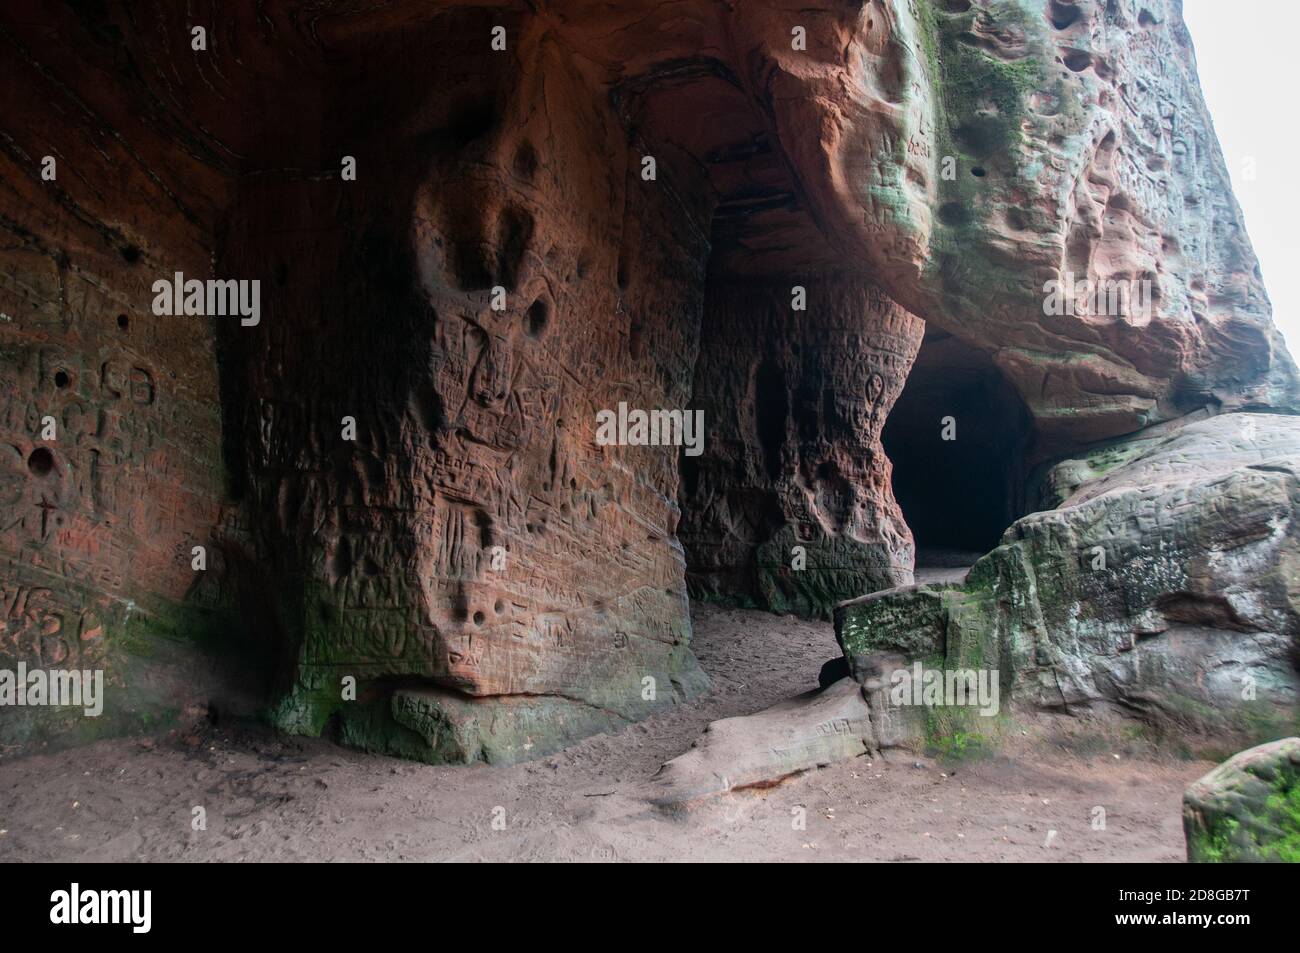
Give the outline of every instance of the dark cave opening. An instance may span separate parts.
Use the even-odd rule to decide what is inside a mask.
[[[892,489],[916,542],[918,567],[945,565],[973,554],[982,554],[996,546],[1003,531],[1024,512],[1023,492],[1027,454],[1032,438],[1032,420],[1021,398],[987,355],[946,332],[929,329],[901,394],[884,427],[881,441],[893,465]]]
[[[855,403],[847,394],[862,385],[827,356],[848,342],[836,337],[847,313],[871,300],[846,304],[871,277],[839,271],[837,253],[820,230],[778,141],[772,138],[735,76],[704,69],[680,72],[671,83],[627,88],[624,103],[647,141],[668,144],[694,161],[677,163],[682,194],[702,196],[700,223],[710,237],[692,399],[712,422],[706,455],[680,461],[680,528],[690,597],[813,612],[905,577],[911,554],[898,539],[897,510],[885,511],[884,470],[861,442],[876,439],[854,416]],[[1032,421],[1020,397],[985,354],[939,330],[930,328],[898,404],[888,416],[883,435],[884,452],[893,462],[893,491],[917,544],[918,566],[963,567],[994,546],[1005,528],[1023,512],[1023,487]],[[863,339],[883,353],[909,351],[921,329],[898,319],[895,327],[882,319]],[[881,355],[867,402],[872,408],[891,404],[903,372]],[[789,549],[813,553],[819,571],[805,575],[790,564]],[[948,204],[938,214],[959,225],[966,213]],[[954,439],[944,440],[943,417],[954,417]],[[642,337],[635,323],[628,335],[635,356]],[[894,332],[910,336],[906,347],[884,339]],[[881,315],[862,313],[858,321],[877,321]],[[683,115],[706,117],[683,125]]]

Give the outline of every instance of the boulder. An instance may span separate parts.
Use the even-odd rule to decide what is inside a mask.
[[[1183,812],[1188,861],[1195,863],[1276,862],[1300,863],[1300,737],[1290,737],[1242,751],[1192,784],[1185,793]]]
[[[1257,737],[1290,722],[1300,693],[1300,417],[1230,413],[1106,447],[1053,468],[1044,482],[1057,488],[1059,506],[1021,518],[1008,529],[998,547],[975,563],[963,583],[907,587],[872,594],[842,604],[836,611],[836,633],[855,679],[888,679],[891,672],[916,660],[948,668],[997,671],[1005,696],[1034,708],[1067,712],[1099,705],[1147,718],[1163,727],[1199,733],[1227,731]]]
[[[737,790],[767,786],[816,767],[875,751],[870,710],[858,684],[846,678],[818,691],[809,692],[752,715],[735,717],[712,722],[689,751],[666,763],[650,782],[648,796],[656,805],[669,808],[687,808],[702,801]]]
[[[347,719],[343,739],[360,747],[371,747],[434,763],[471,763],[510,764],[547,755],[594,733],[623,729],[628,721],[611,712],[560,697],[473,699],[442,688],[399,689],[393,693],[390,705],[392,721],[406,730],[385,732],[377,725]],[[374,739],[381,736],[391,739],[385,745],[374,745]]]

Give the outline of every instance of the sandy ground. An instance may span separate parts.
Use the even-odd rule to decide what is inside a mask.
[[[773,788],[733,793],[688,813],[669,814],[647,805],[641,787],[663,762],[686,750],[710,720],[756,711],[814,686],[821,663],[838,654],[830,625],[750,612],[697,608],[695,649],[714,686],[704,698],[613,735],[600,735],[544,760],[510,767],[433,767],[348,751],[319,740],[282,739],[260,729],[220,726],[154,741],[122,740],[0,764],[0,861],[224,860],[567,860],[600,861],[868,860],[873,861],[1182,861],[1184,853],[1179,804],[1184,787],[1211,767],[1208,762],[1176,760],[1114,740],[1075,718],[1044,719],[1014,730],[998,752],[952,763],[898,751],[872,762],[863,757],[792,778]],[[194,807],[206,809],[207,830],[191,830]],[[1097,806],[1105,809],[1105,831],[1091,826]]]

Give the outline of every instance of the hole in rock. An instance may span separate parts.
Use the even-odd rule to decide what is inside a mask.
[[[517,285],[519,273],[526,252],[533,236],[534,222],[532,215],[523,209],[509,207],[502,211],[497,224],[497,242],[496,275],[501,285],[512,291]]]
[[[493,520],[491,515],[483,510],[477,508],[474,513],[474,522],[479,534],[479,546],[484,549],[490,549],[495,543],[495,538]]]
[[[954,336],[930,328],[898,400],[885,425],[881,441],[893,465],[893,490],[917,545],[917,567],[968,564],[968,558],[992,550],[1007,526],[1022,514],[1026,454],[1032,437],[1030,417],[1018,394],[986,355]]]
[[[542,299],[537,299],[528,309],[526,316],[526,325],[525,330],[529,337],[537,339],[542,336],[548,323],[549,311],[547,303]]]
[[[70,382],[69,374],[64,370],[60,370],[55,373],[54,378],[55,386],[61,389],[66,388]]]
[[[1092,63],[1092,58],[1091,54],[1085,51],[1068,51],[1064,58],[1064,64],[1070,71],[1078,73],[1088,68]]]
[[[117,325],[123,332],[129,329],[129,317],[125,314],[119,314],[116,319]]]
[[[1066,30],[1080,19],[1082,11],[1072,3],[1066,3],[1059,0],[1050,0],[1048,12],[1049,20],[1057,30]]]
[[[54,467],[54,459],[50,449],[39,447],[32,451],[28,459],[28,465],[30,472],[37,476],[45,476],[51,473]]]
[[[347,577],[350,573],[353,565],[349,540],[344,537],[339,539],[338,543],[330,559],[329,568],[333,582]]]
[[[532,181],[539,167],[540,161],[535,148],[531,142],[523,141],[516,149],[513,164],[515,174],[526,181]]]
[[[941,221],[950,226],[961,226],[967,224],[971,219],[971,214],[965,206],[956,202],[950,202],[942,205],[939,210],[938,214]]]

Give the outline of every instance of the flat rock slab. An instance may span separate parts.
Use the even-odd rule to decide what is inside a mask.
[[[414,732],[423,742],[423,747],[392,749],[401,755],[435,763],[471,763],[480,761],[501,765],[545,756],[594,733],[621,730],[627,722],[615,714],[572,700],[555,696],[470,698],[445,689],[399,689],[392,696],[392,713],[396,722]]]
[[[766,786],[803,771],[874,751],[871,712],[858,684],[847,677],[822,690],[800,695],[753,715],[728,718],[711,723],[689,751],[666,763],[651,781],[651,801],[660,807],[687,808],[705,799],[743,788]]]
[[[1292,737],[1253,747],[1236,755],[1192,784],[1184,795],[1184,828],[1189,862],[1300,862],[1300,737]]]

